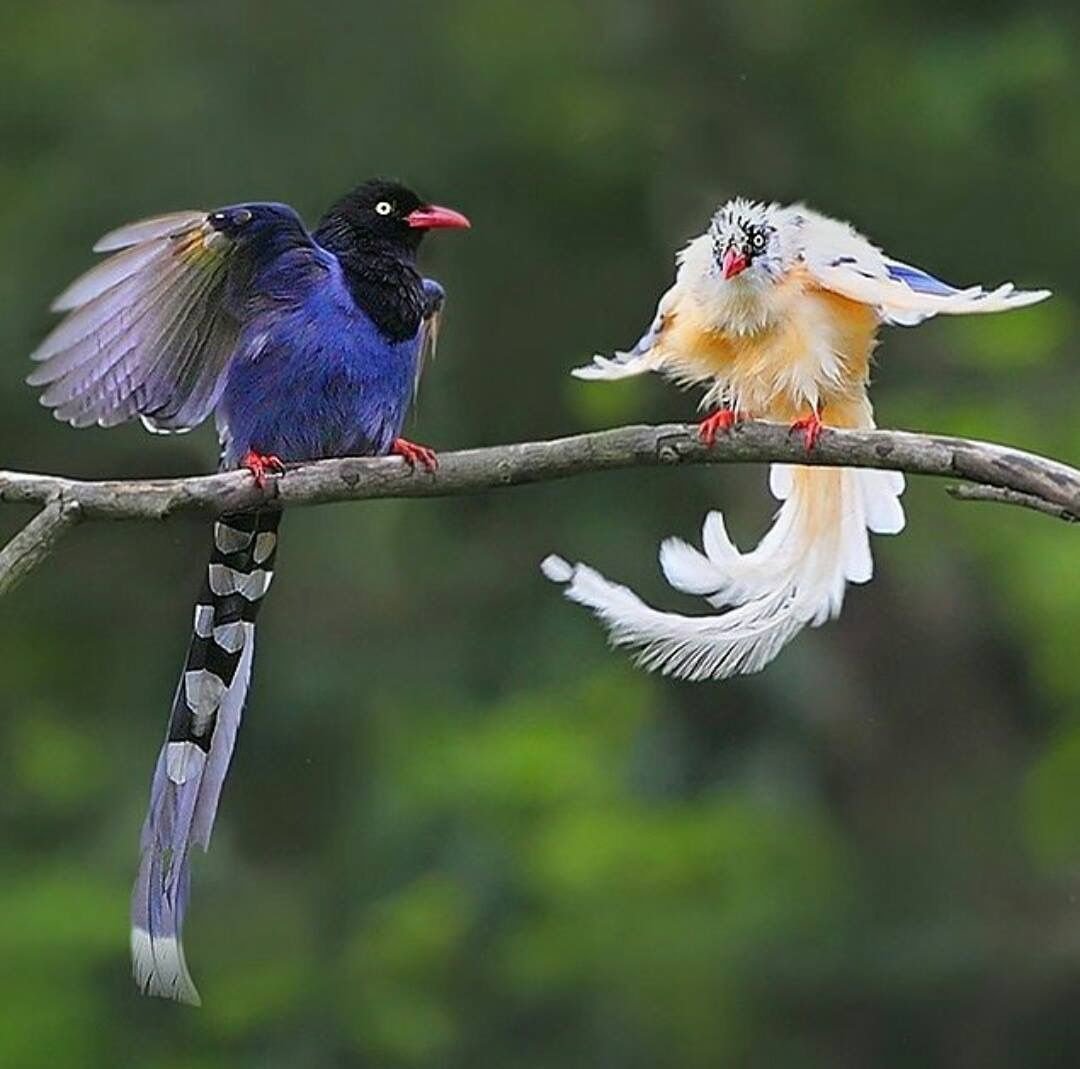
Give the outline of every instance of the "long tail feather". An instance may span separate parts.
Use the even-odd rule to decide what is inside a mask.
[[[894,472],[773,465],[771,480],[772,491],[783,503],[770,530],[754,550],[742,554],[728,538],[721,513],[711,513],[704,523],[702,552],[677,539],[668,539],[660,549],[661,566],[670,584],[681,591],[705,596],[714,607],[732,606],[724,612],[700,617],[657,611],[626,587],[613,583],[585,564],[571,564],[554,555],[541,564],[546,577],[566,586],[565,596],[593,610],[607,626],[612,644],[637,650],[637,662],[645,668],[685,679],[698,680],[756,672],[768,664],[803,627],[818,625],[839,614],[847,582],[868,582],[873,569],[868,532],[895,533],[903,528],[904,516],[898,499],[904,488],[903,476]]]
[[[133,891],[131,943],[134,979],[143,993],[198,1005],[199,997],[186,964],[181,941],[190,880],[189,853],[193,843],[207,848],[240,722],[251,673],[257,613],[272,577],[280,512],[264,512],[224,516],[214,524],[214,547],[194,617],[194,631],[183,673],[174,698],[167,736],[158,758],[151,789],[150,803],[141,838],[141,860]]]

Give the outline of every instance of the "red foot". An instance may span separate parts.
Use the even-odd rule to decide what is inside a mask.
[[[243,457],[242,466],[248,469],[253,475],[256,485],[261,489],[267,485],[267,473],[280,474],[285,473],[285,467],[280,458],[272,454],[261,454],[251,450]]]
[[[410,467],[415,468],[418,462],[429,472],[434,472],[438,466],[438,461],[435,451],[428,447],[416,444],[399,437],[391,444],[391,454],[403,457]]]
[[[793,422],[790,428],[791,432],[802,431],[807,452],[813,451],[823,426],[819,410],[814,410],[807,416]]]
[[[714,445],[719,432],[728,432],[731,428],[740,418],[732,408],[724,407],[717,410],[698,425],[698,434],[703,443],[710,448]]]

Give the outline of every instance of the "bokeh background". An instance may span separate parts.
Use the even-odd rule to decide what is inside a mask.
[[[0,1066],[171,1069],[381,1067],[1024,1067],[1080,1064],[1080,545],[1067,525],[1003,507],[950,502],[939,481],[911,480],[904,537],[876,540],[877,579],[851,592],[841,621],[804,635],[760,677],[687,686],[648,677],[606,650],[600,629],[538,576],[537,561],[552,548],[590,561],[671,607],[695,608],[661,585],[654,547],[669,532],[693,537],[707,508],[721,505],[744,544],[759,537],[773,508],[761,468],[611,473],[468,499],[358,504],[297,511],[287,517],[278,578],[262,618],[256,680],[211,854],[197,857],[187,950],[206,1005],[198,1012],[137,997],[127,973],[127,898],[148,784],[185,642],[208,541],[205,521],[84,526],[0,610]],[[800,199],[852,220],[890,250],[955,280],[1050,285],[1057,298],[1029,312],[887,333],[873,391],[881,424],[994,438],[1074,461],[1079,457],[1077,267],[1080,231],[1080,12],[1074,3],[661,0],[239,3],[38,0],[4,8],[0,67],[0,466],[100,478],[201,472],[216,463],[212,432],[161,441],[133,428],[77,432],[51,420],[22,381],[51,296],[90,262],[89,246],[106,228],[146,213],[259,198],[288,200],[310,218],[362,176],[391,173],[473,217],[473,231],[429,240],[423,262],[450,291],[444,345],[424,384],[412,436],[444,449],[691,416],[696,399],[658,381],[586,386],[565,375],[583,357],[633,342],[671,276],[673,252],[729,194]],[[0,536],[30,518],[5,505]]]

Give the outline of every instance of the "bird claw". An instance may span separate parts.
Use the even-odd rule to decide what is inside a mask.
[[[242,461],[242,466],[251,472],[258,487],[263,490],[267,484],[267,477],[268,473],[279,475],[285,474],[285,466],[279,457],[273,454],[261,454],[249,449]]]
[[[438,459],[435,451],[428,447],[414,443],[399,437],[393,441],[390,452],[394,455],[401,456],[412,469],[419,463],[429,472],[435,472],[438,467]]]
[[[698,424],[698,436],[703,443],[710,448],[714,445],[719,432],[728,432],[740,417],[730,407],[724,407],[717,410]]]
[[[807,452],[811,452],[816,444],[823,428],[820,412],[815,409],[807,416],[797,420],[790,425],[789,433],[802,432]]]

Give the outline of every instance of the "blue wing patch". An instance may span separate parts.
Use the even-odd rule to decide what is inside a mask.
[[[914,291],[920,293],[939,296],[950,296],[960,292],[954,287],[918,268],[891,260],[886,265],[889,276],[893,279],[901,282]]]

